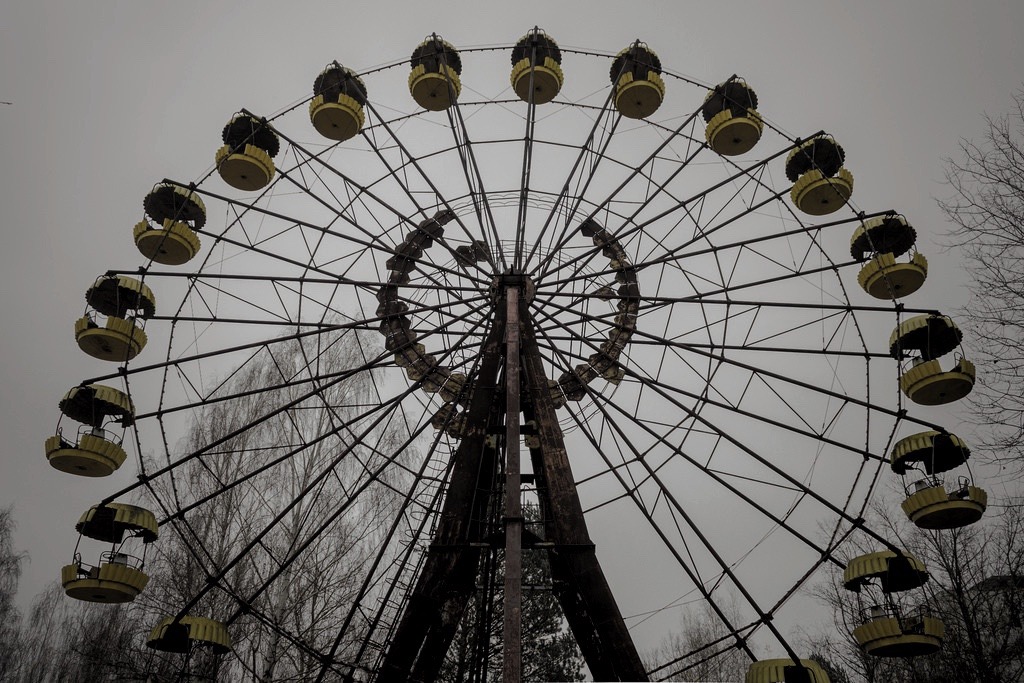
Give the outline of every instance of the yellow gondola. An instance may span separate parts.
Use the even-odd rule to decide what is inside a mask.
[[[334,141],[345,141],[358,134],[365,122],[364,107],[367,101],[367,91],[364,83],[354,71],[335,62],[326,67],[315,79],[313,89],[313,97],[309,105],[309,116],[314,128],[323,136]]]
[[[660,106],[664,99],[666,88],[661,75],[661,63],[656,53],[639,40],[618,53],[610,69],[610,76],[614,89],[614,103],[617,110],[625,117],[635,119],[643,119],[653,114]]]
[[[804,213],[817,216],[829,214],[844,206],[852,194],[854,181],[852,174],[842,166],[845,159],[845,151],[829,135],[818,135],[799,144],[789,153],[786,164],[786,175],[793,184],[791,191],[791,200]]]
[[[119,423],[123,427],[130,426],[134,419],[134,409],[128,396],[116,389],[103,385],[92,384],[75,387],[65,394],[59,404],[62,416],[83,424],[76,439],[72,440],[64,436],[59,421],[57,433],[46,440],[45,450],[48,461],[53,468],[72,474],[90,477],[108,476],[118,469],[127,457],[121,445],[121,438],[104,428],[113,423]]]
[[[204,227],[207,217],[205,205],[200,196],[191,189],[173,183],[165,182],[156,184],[143,200],[143,208],[147,216],[155,222],[160,223],[166,220],[185,223],[197,230]]]
[[[165,617],[153,628],[147,640],[147,647],[161,651],[180,653],[187,653],[194,647],[207,647],[215,654],[224,654],[232,650],[232,642],[226,625],[221,622],[202,617],[187,615],[177,619],[173,617]]]
[[[898,360],[910,357],[916,351],[925,361],[938,358],[955,350],[962,340],[962,332],[949,316],[928,314],[924,314],[909,318],[901,322],[891,333],[889,342],[890,354]]]
[[[462,70],[461,58],[454,46],[435,35],[422,42],[414,51],[411,58],[411,70],[408,80],[410,92],[414,100],[423,108],[430,111],[442,111],[454,105],[461,91],[460,75]]]
[[[852,175],[847,169],[841,168],[835,176],[827,176],[818,170],[811,170],[800,177],[791,190],[791,197],[794,204],[803,212],[815,216],[826,215],[834,212],[846,204],[852,194],[854,180]]]
[[[81,559],[76,557],[76,561],[61,568],[61,584],[67,596],[78,600],[111,604],[129,602],[139,595],[148,583],[149,578],[142,570],[128,564],[129,560],[124,554],[111,552],[102,554],[99,566],[90,566],[82,563]]]
[[[83,433],[74,441],[67,440],[60,434],[48,437],[45,443],[45,450],[48,461],[54,468],[68,473],[91,477],[109,476],[126,461],[127,455],[120,443],[112,440],[103,435]]]
[[[215,163],[218,171],[224,181],[234,188],[245,191],[259,190],[267,186],[276,174],[273,159],[279,151],[280,142],[277,135],[265,121],[245,114],[237,114],[225,126],[222,133],[223,146],[218,149],[215,155]]]
[[[915,253],[906,261],[898,261],[892,253],[883,253],[872,258],[858,273],[858,284],[871,296],[879,299],[900,298],[916,292],[924,283],[927,277],[928,269],[927,259],[921,253]]]
[[[847,590],[858,592],[868,583],[877,581],[885,593],[905,591],[923,586],[928,581],[928,574],[922,562],[909,553],[898,554],[890,550],[871,553],[853,558],[844,570],[843,583]]]
[[[890,336],[890,355],[899,360],[913,357],[913,364],[900,376],[900,386],[905,395],[916,403],[923,405],[941,405],[963,398],[972,390],[976,377],[975,365],[965,358],[959,358],[956,365],[950,370],[944,370],[936,359],[953,351],[962,339],[962,333],[949,316],[925,314],[913,317],[900,323]]]
[[[564,77],[561,67],[561,54],[556,42],[539,29],[534,29],[522,37],[513,48],[511,57],[512,65],[510,79],[513,89],[521,100],[539,105],[548,103],[557,95],[564,81]]]
[[[933,474],[944,472],[964,464],[970,456],[970,449],[966,443],[956,435],[932,430],[915,434],[902,438],[894,445],[890,457],[892,471],[903,476],[915,464],[920,463],[926,473]]]
[[[133,238],[140,253],[158,263],[165,265],[181,265],[192,259],[200,250],[201,242],[192,229],[185,223],[167,219],[158,225],[154,225],[145,220],[138,222],[133,229]]]
[[[812,660],[801,659],[798,664],[791,659],[771,659],[754,662],[750,665],[744,679],[745,683],[831,683],[827,674],[818,663]]]
[[[755,92],[741,79],[734,79],[718,85],[707,93],[702,109],[702,114],[707,124],[705,131],[706,139],[710,148],[717,153],[727,157],[746,153],[752,149],[760,139],[764,125],[756,109],[758,100]]]
[[[74,328],[76,341],[80,349],[94,358],[116,362],[122,362],[133,359],[145,347],[147,340],[142,321],[155,314],[155,298],[150,288],[138,280],[124,276],[101,276],[86,292],[87,309],[84,316],[77,320]]]
[[[922,469],[927,476],[915,482],[912,488],[907,488],[908,496],[902,504],[902,508],[910,520],[918,527],[928,529],[952,529],[972,524],[982,517],[987,507],[987,493],[966,477],[959,477],[956,487],[948,491],[942,480],[934,476],[966,464],[970,454],[970,448],[956,435],[934,431],[928,431],[905,437],[896,443],[891,452],[891,467],[895,473],[904,476],[912,469]]]
[[[147,335],[141,327],[136,325],[134,320],[110,317],[100,323],[91,316],[86,315],[77,320],[74,328],[75,338],[81,350],[94,358],[116,362],[122,362],[134,359],[145,346],[148,340]]]
[[[155,515],[143,508],[119,503],[92,506],[83,514],[75,528],[83,536],[114,544],[116,548],[100,555],[100,562],[96,565],[85,564],[77,552],[73,563],[62,567],[61,582],[66,595],[78,600],[107,603],[120,603],[132,601],[147,585],[149,578],[143,570],[144,560],[125,553],[123,543],[126,537],[140,539],[144,545],[154,542],[159,534]]]
[[[852,558],[844,571],[843,587],[859,594],[863,591],[881,591],[886,605],[876,604],[866,610],[861,624],[854,629],[853,638],[867,655],[882,657],[908,657],[928,654],[940,649],[944,630],[941,620],[931,616],[919,606],[907,614],[894,599],[893,594],[920,588],[930,578],[922,562],[910,553],[887,550]]]
[[[201,243],[195,231],[203,227],[206,220],[206,210],[201,198],[188,188],[165,182],[156,186],[144,199],[143,205],[147,218],[134,225],[133,238],[141,254],[157,263],[165,265],[181,265],[192,259],[200,250]]]
[[[944,623],[939,619],[928,614],[906,618],[895,616],[881,616],[872,618],[854,629],[853,637],[866,654],[881,657],[913,657],[931,654],[940,650],[944,634]]]
[[[900,377],[900,387],[904,394],[914,402],[921,405],[943,405],[960,399],[970,393],[976,380],[976,369],[971,361],[961,358],[951,370],[943,370],[937,359],[918,363]]]
[[[970,525],[981,519],[987,507],[988,497],[984,490],[968,483],[966,479],[950,492],[942,483],[925,480],[918,482],[919,486],[900,506],[911,521],[920,528],[929,529],[952,529]]]
[[[912,251],[916,238],[916,231],[908,224],[903,216],[888,214],[865,221],[854,232],[851,238],[851,256],[858,261],[867,261],[858,274],[858,282],[869,295],[881,299],[900,298],[916,292],[926,280],[928,267],[927,259],[916,251],[906,260],[896,260]]]

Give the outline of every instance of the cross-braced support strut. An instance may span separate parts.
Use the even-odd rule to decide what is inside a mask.
[[[449,486],[435,535],[420,573],[379,670],[377,681],[433,681],[437,676],[474,589],[487,529],[487,511],[503,488],[505,553],[504,681],[514,683],[521,677],[521,562],[523,527],[519,459],[520,411],[536,424],[537,436],[530,451],[544,523],[544,533],[556,596],[595,681],[647,680],[647,675],[596,557],[594,545],[589,536],[527,306],[522,285],[510,277],[498,291],[494,324],[484,346],[479,373],[473,378],[466,433],[456,451]],[[504,464],[495,440],[487,436],[505,432]],[[504,487],[492,486],[503,463],[505,478]],[[498,385],[499,370],[504,366],[503,381]]]

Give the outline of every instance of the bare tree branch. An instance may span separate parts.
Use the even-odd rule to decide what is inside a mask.
[[[978,384],[969,399],[974,423],[980,427],[978,445],[986,458],[1006,468],[1009,477],[1024,472],[1024,89],[1014,94],[1015,108],[1008,114],[997,117],[986,116],[984,133],[980,141],[962,140],[958,156],[946,159],[946,180],[953,193],[938,204],[954,226],[948,236],[951,245],[961,248],[966,258],[966,267],[972,278],[970,304],[961,314],[971,333],[965,336],[980,369]]]

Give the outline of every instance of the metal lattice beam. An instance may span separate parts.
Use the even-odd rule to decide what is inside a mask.
[[[596,680],[625,681],[647,680],[646,672],[601,568],[586,525],[524,293],[520,280],[513,276],[506,280],[495,307],[496,322],[485,345],[479,374],[475,377],[468,412],[468,429],[454,455],[453,473],[435,534],[422,569],[382,661],[377,682],[435,680],[476,585],[482,549],[488,545],[487,510],[494,505],[502,506],[505,553],[504,680],[511,683],[521,676],[521,572],[523,521],[520,496],[521,476],[519,462],[520,412],[536,424],[537,438],[530,452],[545,525],[546,544],[554,591],[592,675]],[[504,486],[493,485],[503,465]],[[505,433],[503,450],[494,436]]]

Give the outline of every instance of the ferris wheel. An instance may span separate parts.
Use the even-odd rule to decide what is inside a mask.
[[[664,69],[653,48],[637,40],[615,54],[566,48],[536,28],[513,45],[459,49],[433,34],[406,59],[359,72],[332,61],[314,78],[312,91],[276,112],[237,111],[226,123],[210,169],[194,178],[166,178],[141,193],[142,218],[131,233],[144,265],[105,272],[89,287],[74,337],[84,353],[117,367],[73,386],[60,402],[60,423],[45,445],[50,464],[71,475],[103,477],[134,462],[139,480],[97,503],[79,521],[83,549],[61,573],[67,595],[95,602],[129,602],[146,590],[145,550],[171,532],[181,540],[177,569],[190,572],[147,641],[157,651],[229,653],[257,625],[318,666],[320,679],[433,680],[471,605],[500,604],[505,675],[517,678],[522,603],[539,591],[554,595],[592,675],[599,680],[657,680],[737,649],[750,657],[750,682],[827,681],[824,671],[792,647],[780,626],[800,589],[838,567],[847,589],[881,593],[854,637],[871,654],[909,657],[941,646],[941,621],[924,616],[916,623],[894,595],[926,581],[926,568],[862,521],[870,498],[887,477],[912,474],[904,510],[919,527],[944,529],[976,522],[988,503],[965,469],[970,450],[961,439],[908,409],[957,401],[973,387],[975,367],[958,352],[961,335],[952,319],[903,300],[921,287],[929,269],[909,220],[893,210],[863,211],[852,203],[854,180],[840,142],[822,130],[793,135],[774,122],[751,85],[736,76],[703,82]],[[711,611],[725,633],[668,662],[644,663],[637,643],[698,603]],[[840,550],[852,534],[867,535],[880,551],[846,564]],[[299,590],[330,596],[317,614],[298,615],[289,606]],[[542,585],[524,586],[523,565],[534,558],[548,566]],[[489,667],[487,648],[477,646],[474,667]],[[955,468],[965,473],[950,486],[938,476]],[[95,541],[112,546],[93,565]]]

